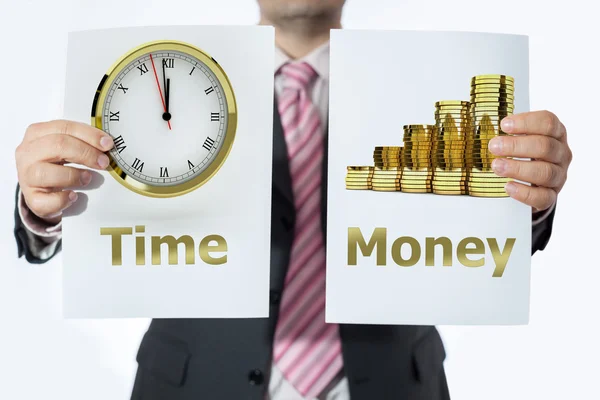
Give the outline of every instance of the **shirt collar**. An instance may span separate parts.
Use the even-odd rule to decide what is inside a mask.
[[[291,61],[304,62],[308,63],[317,73],[321,79],[328,80],[329,76],[329,62],[330,46],[328,41],[302,58],[297,60],[293,60],[278,47],[275,50],[275,67],[274,71],[276,72],[286,63]]]

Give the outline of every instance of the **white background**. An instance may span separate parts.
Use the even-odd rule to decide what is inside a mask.
[[[593,399],[598,397],[597,379],[600,373],[600,289],[600,265],[597,235],[599,220],[596,159],[600,145],[598,95],[600,91],[600,27],[596,2],[588,0],[508,0],[502,1],[462,0],[348,0],[343,23],[349,28],[464,30],[530,34],[530,104],[532,109],[549,109],[558,114],[568,128],[575,157],[567,184],[560,196],[553,236],[547,249],[533,257],[530,325],[518,327],[441,327],[448,354],[446,365],[451,394],[457,400],[546,399]],[[60,260],[41,266],[31,266],[17,259],[12,230],[13,191],[16,181],[14,151],[28,123],[60,117],[66,56],[66,31],[134,25],[179,24],[254,24],[259,16],[254,0],[91,1],[87,0],[0,0],[0,38],[2,45],[0,77],[1,164],[2,204],[0,240],[3,262],[0,278],[0,398],[13,400],[49,398],[99,400],[128,398],[135,366],[134,356],[148,320],[63,321],[60,314]]]
[[[452,99],[468,100],[472,76],[500,73],[515,77],[515,114],[529,110],[528,76],[528,41],[526,36],[454,32],[368,31],[347,29],[332,31],[331,36],[327,250],[326,317],[327,322],[347,323],[415,325],[454,324],[474,325],[489,324],[523,324],[528,322],[531,242],[531,208],[513,199],[346,190],[345,181],[348,165],[373,165],[373,147],[378,146],[398,146],[403,142],[403,125],[434,124],[435,101]],[[463,238],[476,237],[485,242],[485,265],[479,268],[463,267],[452,249],[452,267],[442,267],[442,250],[436,250],[435,267],[425,267],[425,237],[448,237],[454,250]],[[358,227],[368,242],[375,227],[387,228],[386,266],[377,266],[375,254],[365,258],[359,251],[356,266],[348,266],[348,227]],[[421,245],[421,255],[413,267],[398,267],[390,257],[395,239],[402,236],[415,238]],[[492,277],[495,266],[486,238],[495,238],[502,250],[508,238],[516,239],[503,275],[499,278]],[[413,254],[409,245],[400,248],[405,260]],[[495,55],[513,52],[513,58],[500,58]],[[360,59],[356,57],[356,48],[363,49]],[[374,63],[378,73],[372,72]]]

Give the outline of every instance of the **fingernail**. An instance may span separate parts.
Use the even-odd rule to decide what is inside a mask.
[[[72,191],[73,192],[69,193],[69,199],[71,202],[75,202],[76,201],[78,197],[77,193]]]
[[[81,173],[81,178],[80,176],[82,186],[87,186],[91,181],[92,177],[91,172],[86,170]]]
[[[106,154],[101,154],[98,158],[97,162],[100,167],[100,168],[104,169],[108,166],[109,162],[108,156],[104,155]]]
[[[506,160],[502,159],[494,159],[492,163],[492,168],[494,172],[500,175],[504,174],[505,173],[507,168],[507,164]]]
[[[508,118],[504,118],[501,122],[501,126],[502,130],[506,132],[510,132],[513,130],[514,126],[514,122],[512,119]]]
[[[502,150],[503,144],[503,139],[499,137],[496,137],[489,141],[488,147],[491,152],[495,154],[500,154]]]
[[[108,136],[101,137],[100,144],[103,149],[110,150],[113,146],[113,142],[112,138]]]
[[[505,190],[510,196],[514,196],[516,194],[518,190],[517,186],[513,183],[512,182],[508,182],[505,186]]]

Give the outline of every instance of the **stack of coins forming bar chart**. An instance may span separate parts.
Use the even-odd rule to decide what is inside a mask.
[[[370,166],[347,166],[346,189],[351,190],[370,190],[372,187],[373,170],[374,168]]]
[[[400,190],[400,181],[402,169],[402,160],[401,155],[402,147],[398,146],[392,146],[388,147],[376,147],[374,151],[373,156],[375,167],[373,177],[372,189],[376,191],[396,191]]]
[[[401,191],[409,193],[426,193],[431,192],[431,185],[433,176],[431,159],[433,138],[436,134],[436,129],[435,125],[404,125],[404,131],[403,170],[401,180]]]
[[[505,184],[512,179],[499,177],[493,172],[491,165],[495,157],[488,149],[489,141],[496,136],[506,135],[500,128],[500,123],[503,118],[514,113],[514,78],[502,75],[483,75],[473,77],[471,83],[471,101],[470,108],[473,125],[473,137],[469,142],[467,154],[469,165],[468,192],[470,196],[483,197],[506,197]]]
[[[465,156],[466,140],[472,133],[472,128],[470,116],[470,103],[465,101],[441,101],[436,103],[436,110],[435,114],[437,134],[434,139],[432,159],[434,172],[432,188],[434,194],[455,195],[467,194],[467,170]]]
[[[411,193],[433,193],[443,195],[469,195],[477,197],[508,197],[504,187],[511,179],[497,176],[490,167],[495,157],[488,149],[489,141],[496,136],[507,135],[500,128],[500,123],[503,118],[514,113],[514,78],[503,75],[481,75],[471,78],[471,101],[455,100],[438,101],[435,105],[435,125],[404,125],[403,146],[376,147],[373,156],[375,166],[356,166],[347,168],[346,188],[357,190],[396,191]]]

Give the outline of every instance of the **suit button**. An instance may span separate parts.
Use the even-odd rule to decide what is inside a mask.
[[[270,304],[275,306],[280,304],[281,296],[279,292],[274,290],[271,290],[269,294]]]
[[[264,376],[262,372],[258,369],[253,369],[255,370],[250,371],[248,378],[249,378],[249,383],[252,385],[261,385],[264,381]]]

